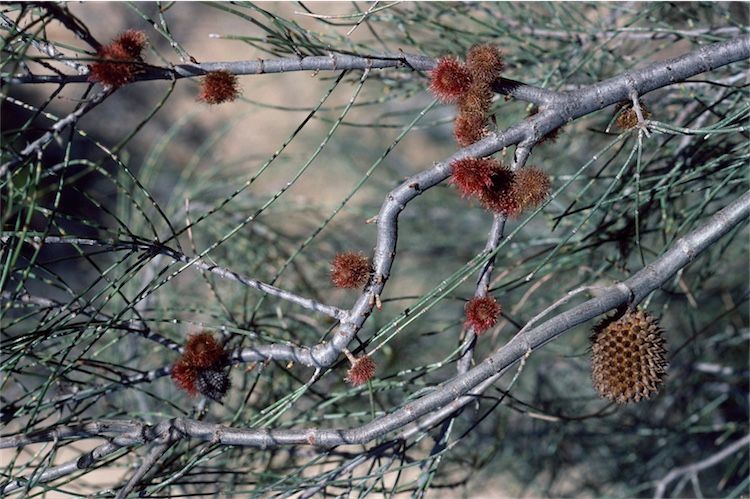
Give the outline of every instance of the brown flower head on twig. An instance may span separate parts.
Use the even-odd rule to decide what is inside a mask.
[[[482,190],[479,196],[480,203],[487,209],[495,213],[507,216],[515,216],[519,211],[520,207],[513,191],[515,180],[515,175],[510,169],[504,167],[496,169],[491,177],[491,182],[490,186]]]
[[[551,183],[549,176],[543,170],[533,167],[525,167],[515,172],[512,194],[518,204],[518,212],[537,207],[546,199],[549,194]]]
[[[454,135],[459,146],[465,147],[474,143],[482,139],[485,133],[485,127],[487,122],[485,117],[481,115],[470,114],[468,115],[460,115],[455,119],[454,126]]]
[[[465,306],[465,325],[472,328],[475,332],[478,335],[495,326],[502,309],[501,305],[491,296],[485,296],[483,297],[473,297]]]
[[[623,109],[616,120],[617,127],[622,130],[629,130],[637,127],[639,124],[637,113],[633,106],[625,104],[619,109]],[[649,110],[644,105],[639,103],[644,120],[650,118],[651,114]]]
[[[235,100],[240,94],[240,90],[237,76],[227,71],[221,70],[207,73],[202,79],[198,99],[209,104],[219,104]]]
[[[451,183],[456,186],[462,197],[475,196],[479,196],[487,189],[492,188],[492,174],[503,166],[498,161],[491,158],[481,158],[468,157],[456,160],[451,163],[452,171]]]
[[[353,386],[359,386],[364,384],[371,380],[375,373],[376,365],[369,355],[362,355],[354,359],[350,368],[347,372],[345,379],[346,382]]]
[[[193,396],[199,393],[213,400],[220,401],[227,392],[230,386],[230,381],[226,368],[229,364],[229,356],[221,344],[209,333],[204,332],[189,337],[182,355],[172,367],[171,376],[177,386]]]
[[[466,59],[468,66],[474,80],[486,86],[490,85],[497,79],[504,68],[504,63],[502,54],[498,48],[492,45],[475,45],[468,51]]]
[[[89,82],[97,82],[113,88],[117,88],[131,82],[134,78],[138,71],[138,63],[142,62],[141,53],[147,42],[145,32],[129,30],[120,35],[109,44],[101,47],[97,50],[98,61],[90,65],[88,78]]]
[[[331,282],[336,286],[342,288],[358,288],[364,285],[367,281],[372,271],[372,268],[368,259],[362,252],[344,252],[336,255],[331,264]]]

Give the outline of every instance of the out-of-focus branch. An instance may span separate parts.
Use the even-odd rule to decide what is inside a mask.
[[[31,443],[74,438],[90,438],[94,436],[115,435],[113,442],[121,446],[163,441],[176,435],[228,445],[268,448],[289,445],[310,445],[329,447],[347,444],[363,444],[383,436],[456,401],[469,398],[464,396],[524,357],[530,349],[537,349],[574,327],[611,310],[626,305],[633,306],[672,277],[680,269],[685,266],[750,215],[750,193],[746,193],[711,217],[697,229],[677,240],[667,252],[625,281],[600,289],[599,295],[568,310],[515,337],[474,368],[437,387],[430,393],[405,405],[392,413],[378,418],[360,427],[348,429],[321,429],[317,428],[278,430],[235,428],[181,418],[166,420],[154,426],[134,421],[104,421],[77,426],[59,427],[26,435],[0,438],[0,448],[23,446]]]
[[[155,254],[161,254],[169,257],[176,261],[189,264],[205,271],[210,272],[224,279],[231,280],[271,295],[296,304],[304,308],[327,315],[340,320],[345,319],[347,315],[345,311],[333,306],[320,303],[312,299],[302,297],[293,293],[245,276],[223,267],[209,263],[204,260],[192,258],[178,251],[163,245],[154,244],[144,241],[104,240],[85,238],[53,236],[42,237],[36,236],[28,236],[27,240],[36,244],[72,244],[86,246],[102,246],[115,250],[126,250],[148,252]],[[1,236],[0,242],[5,242],[11,236]]]
[[[97,462],[118,451],[121,447],[115,443],[108,442],[97,447],[81,457],[63,464],[50,468],[38,475],[33,475],[26,477],[13,479],[0,484],[0,494],[7,494],[25,488],[31,483],[45,483],[69,475],[73,473],[93,467]]]
[[[12,168],[23,163],[23,161],[34,153],[38,153],[62,131],[69,126],[75,125],[81,117],[102,102],[105,98],[111,94],[111,90],[103,90],[83,103],[73,112],[58,121],[53,125],[51,130],[47,132],[33,142],[27,145],[23,150],[18,153],[17,157],[1,165],[0,166],[0,177],[4,177],[6,173]]]
[[[657,499],[664,497],[668,485],[678,477],[686,475],[694,475],[707,468],[711,467],[744,448],[746,451],[750,442],[750,434],[746,436],[725,447],[725,448],[703,460],[684,466],[674,469],[657,482],[654,498]]]

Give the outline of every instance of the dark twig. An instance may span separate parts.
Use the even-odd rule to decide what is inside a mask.
[[[27,158],[33,154],[42,150],[47,144],[53,140],[55,136],[69,126],[73,126],[82,116],[102,102],[105,98],[111,94],[111,90],[104,90],[87,100],[74,111],[65,117],[59,120],[53,125],[51,130],[47,132],[33,142],[29,144],[20,152],[16,158],[0,165],[0,177],[2,177],[12,168],[20,164]]]

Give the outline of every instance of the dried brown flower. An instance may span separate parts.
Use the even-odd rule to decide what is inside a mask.
[[[483,189],[479,196],[480,203],[487,209],[495,213],[502,214],[506,216],[514,216],[519,213],[520,207],[513,191],[515,180],[515,175],[510,169],[503,167],[496,170],[491,177],[492,182],[490,187]]]
[[[460,115],[455,119],[454,126],[454,135],[459,146],[465,147],[474,143],[482,139],[485,133],[486,118],[484,116],[471,114],[469,115]]]
[[[104,45],[97,51],[97,55],[100,60],[90,65],[88,80],[92,82],[97,82],[113,88],[117,88],[132,81],[137,73],[138,69],[137,63],[141,61],[141,53],[147,42],[145,32],[129,30],[120,35],[108,45]]]
[[[467,92],[462,95],[458,101],[458,106],[459,116],[466,117],[473,117],[480,118],[484,124],[486,121],[488,113],[491,106],[493,94],[490,87],[482,85],[472,85]]]
[[[353,386],[359,386],[368,382],[375,375],[376,365],[369,355],[363,355],[356,358],[347,372],[345,379],[345,381]]]
[[[358,288],[365,284],[371,274],[372,270],[369,260],[362,252],[344,252],[336,255],[333,260],[331,266],[331,282],[336,286],[342,288]]]
[[[207,73],[202,79],[198,99],[209,104],[219,104],[235,100],[240,94],[240,90],[237,76],[227,71],[221,70]]]
[[[139,31],[130,29],[120,34],[113,42],[114,45],[120,46],[131,59],[140,59],[142,51],[146,46],[148,41],[146,35],[143,31]]]
[[[497,79],[504,68],[504,64],[502,54],[498,48],[492,45],[475,45],[468,51],[466,61],[470,71],[474,80],[486,86],[490,85]]]
[[[622,130],[631,130],[639,125],[637,114],[633,106],[623,105],[628,109],[624,109],[616,119],[616,126]],[[642,104],[639,103],[643,117],[646,119],[650,118],[651,114],[647,108]]]
[[[513,196],[518,204],[518,211],[520,212],[531,208],[535,208],[545,200],[549,194],[551,183],[549,176],[543,170],[533,167],[525,167],[515,172],[513,187]]]
[[[222,345],[209,333],[205,332],[189,336],[183,354],[172,367],[171,376],[177,386],[192,395],[199,393],[216,401],[220,401],[228,390],[230,385],[228,373],[225,368],[229,365],[229,357]]]
[[[473,297],[465,306],[465,325],[472,328],[478,336],[495,325],[502,310],[501,306],[492,296],[485,296],[483,297]]]

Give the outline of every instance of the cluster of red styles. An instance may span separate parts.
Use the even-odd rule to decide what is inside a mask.
[[[469,50],[464,63],[453,57],[441,58],[431,73],[430,89],[441,101],[456,104],[458,113],[454,123],[454,136],[459,146],[466,147],[480,140],[489,133],[490,109],[494,95],[493,87],[504,68],[502,53],[493,45],[476,45]],[[476,198],[483,207],[495,213],[510,217],[517,217],[524,211],[537,207],[547,198],[551,185],[549,176],[539,168],[527,167],[514,171],[492,157],[465,157],[451,162],[452,174],[451,181],[463,198]],[[480,334],[495,326],[502,310],[500,305],[492,296],[479,296],[471,299],[465,306],[465,326]]]
[[[97,51],[97,61],[90,65],[88,80],[115,89],[132,82],[145,66],[142,53],[148,42],[146,35],[143,31],[127,30],[119,35],[110,43],[101,47]],[[197,99],[209,104],[219,104],[235,100],[241,93],[237,77],[228,71],[220,70],[207,73],[201,81],[199,93]]]

